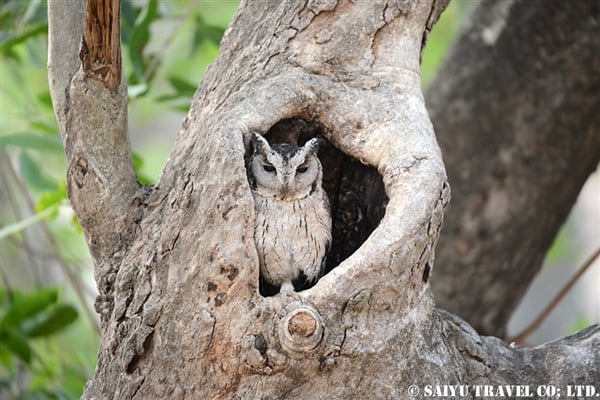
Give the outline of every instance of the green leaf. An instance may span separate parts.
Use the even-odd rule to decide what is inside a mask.
[[[133,98],[140,97],[144,95],[148,92],[150,86],[144,83],[143,84],[133,85],[128,86],[128,96],[130,99]]]
[[[183,95],[179,93],[173,93],[175,94],[170,94],[158,96],[155,100],[158,102],[168,102],[174,100],[185,98],[185,99],[189,100],[190,98]]]
[[[20,162],[20,170],[26,182],[34,188],[43,191],[52,191],[58,189],[58,184],[44,174],[36,162],[24,151],[20,156],[19,160]]]
[[[9,225],[5,226],[0,229],[0,239],[4,238],[22,231],[27,228],[37,223],[46,218],[50,218],[54,217],[58,210],[57,206],[53,207],[49,207],[30,217]]]
[[[58,127],[56,121],[50,122],[43,120],[30,120],[29,123],[30,127],[35,131],[41,133],[55,135],[58,137],[60,137]]]
[[[76,232],[80,233],[78,234],[83,234],[83,230],[76,215],[74,213],[71,220],[71,223]]]
[[[219,46],[225,31],[225,29],[217,26],[211,25],[206,23],[202,15],[196,15],[195,21],[195,25],[194,35],[192,43],[192,47],[196,48],[205,41],[211,42],[218,46]]]
[[[28,328],[25,334],[32,338],[51,335],[63,329],[72,323],[78,318],[78,314],[75,308],[69,305],[58,305],[45,314],[41,320],[32,326]]]
[[[45,2],[41,0],[31,0],[23,16],[23,23],[39,21],[41,20],[46,21],[47,17],[46,18],[47,12],[43,7]]]
[[[51,207],[54,207],[56,212],[58,212],[58,207],[61,203],[67,199],[66,184],[64,180],[59,183],[59,187],[57,190],[43,193],[39,198],[35,205],[35,209],[38,213],[42,211]]]
[[[150,185],[154,183],[153,180],[148,177],[144,174],[136,171],[136,176],[139,183],[141,185],[145,186]]]
[[[189,110],[189,104],[181,104],[179,105],[174,105],[174,106],[170,108],[175,111],[183,113],[187,113]]]
[[[30,38],[39,35],[47,33],[48,27],[48,23],[41,23],[31,27],[21,34],[12,36],[8,39],[4,40],[0,43],[0,55],[4,53],[10,52],[16,46],[26,41]]]
[[[193,97],[197,89],[196,85],[185,80],[185,79],[172,75],[168,77],[168,79],[170,84],[180,95],[189,97]]]
[[[141,12],[141,7],[134,7],[131,1],[123,1],[121,5],[121,29],[122,43],[130,43],[130,36],[131,32],[135,25],[135,21]]]
[[[160,16],[158,12],[158,0],[150,0],[148,5],[143,10],[138,19],[140,22],[134,26],[129,35],[129,42],[128,40],[130,58],[133,66],[135,78],[137,76],[137,81],[132,83],[142,82],[146,65],[144,58],[144,50],[150,39],[150,25]]]
[[[8,309],[0,321],[0,332],[4,332],[9,328],[17,326],[26,319],[38,314],[39,314],[56,302],[58,298],[58,289],[42,289],[42,290],[24,295],[21,297],[15,297],[15,301],[8,306]]]
[[[153,183],[153,181],[142,173],[141,169],[142,170],[144,163],[143,159],[138,153],[132,152],[132,161],[138,182],[143,185],[148,185],[152,183]]]
[[[571,222],[567,221],[561,228],[554,240],[551,246],[547,252],[545,262],[551,265],[559,265],[561,261],[573,259],[575,254],[577,254],[577,250],[576,245],[571,238],[573,237],[573,227]]]
[[[132,162],[135,170],[140,169],[143,167],[144,163],[142,156],[138,153],[136,152],[132,152]]]
[[[40,150],[44,151],[63,152],[63,144],[58,136],[43,135],[28,133],[15,133],[13,134],[5,135],[0,137],[0,147],[13,146],[22,148]]]
[[[10,372],[14,372],[14,365],[12,359],[11,353],[8,349],[8,348],[4,346],[3,341],[0,341],[0,365],[2,365]],[[2,335],[0,332],[0,337],[2,337]],[[1,384],[0,387],[1,389]]]
[[[37,98],[40,104],[44,106],[50,110],[53,110],[53,106],[51,96],[49,90],[46,90],[38,95]]]
[[[13,354],[20,358],[28,364],[31,362],[32,356],[32,352],[31,348],[27,342],[24,338],[10,331],[0,331],[0,345]]]

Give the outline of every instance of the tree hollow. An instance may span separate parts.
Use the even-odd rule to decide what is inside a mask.
[[[323,187],[329,198],[332,217],[332,244],[327,256],[325,275],[356,251],[366,240],[383,218],[388,200],[385,190],[383,179],[377,170],[344,153],[326,139],[325,128],[317,121],[309,121],[300,117],[293,117],[276,122],[264,135],[272,143],[289,143],[303,146],[310,138],[319,137],[323,142],[318,155],[323,167]],[[269,296],[277,293],[277,289],[261,281],[260,286],[261,294]],[[297,289],[301,290],[311,286],[302,277],[295,284]],[[250,148],[246,154],[249,158]]]

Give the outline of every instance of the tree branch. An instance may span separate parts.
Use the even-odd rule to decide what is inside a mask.
[[[600,116],[597,109],[599,98],[600,42],[595,39],[600,33],[597,21],[600,16],[600,7],[597,2],[581,1],[563,2],[559,1],[516,0],[499,2],[487,1],[481,2],[458,38],[427,95],[429,109],[445,158],[453,193],[453,200],[447,214],[438,249],[437,268],[432,281],[438,305],[462,316],[481,332],[502,337],[508,319],[541,265],[545,254],[589,174],[597,167],[600,156]]]
[[[539,327],[548,316],[572,288],[600,255],[600,248],[594,252],[578,270],[577,272],[560,291],[534,320],[524,330],[507,340],[510,342],[515,342],[518,344],[522,344],[525,339],[539,328]]]
[[[66,2],[61,0],[48,0],[48,72],[50,89],[55,113],[61,132],[65,132],[67,100],[66,95],[69,84],[80,65],[78,54],[82,36],[86,0],[75,0]]]
[[[119,27],[120,4],[119,0],[88,0],[86,13],[85,2],[50,1],[48,5],[49,25],[49,77],[53,102],[63,141],[68,162],[67,183],[69,198],[85,234],[89,249],[94,260],[96,279],[100,293],[95,307],[105,321],[113,306],[112,292],[116,273],[126,248],[131,244],[141,217],[139,207],[141,201],[134,201],[138,186],[131,158],[131,150],[127,133],[127,89],[121,78],[121,69]],[[85,36],[80,54],[83,64],[78,60],[79,46],[83,35]]]
[[[542,385],[553,385],[560,389],[562,393],[566,393],[566,386],[577,384],[583,385],[595,383],[600,375],[598,347],[600,343],[600,325],[594,325],[571,336],[533,348],[525,348],[507,344],[497,338],[480,336],[465,322],[459,318],[439,309],[433,318],[439,326],[432,331],[435,337],[439,331],[451,343],[456,358],[447,360],[450,363],[461,359],[463,364],[459,370],[466,371],[460,382],[472,385],[529,385],[533,395],[536,387]],[[476,397],[494,397],[480,395]]]

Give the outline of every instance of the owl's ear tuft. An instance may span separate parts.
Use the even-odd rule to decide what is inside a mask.
[[[321,143],[320,139],[316,138],[313,138],[306,142],[304,145],[306,155],[316,155],[319,149],[320,143]]]
[[[258,153],[266,153],[270,148],[270,146],[267,140],[261,135],[255,132],[252,132],[252,143],[254,151]]]

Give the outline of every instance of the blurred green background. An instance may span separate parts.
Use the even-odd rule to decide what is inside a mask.
[[[96,293],[91,261],[82,233],[67,199],[65,186],[66,162],[49,95],[46,66],[47,56],[47,22],[45,1],[5,0],[0,7],[0,354],[0,398],[41,399],[78,399],[95,366],[100,324],[92,307]],[[179,127],[207,67],[217,55],[221,38],[238,5],[238,1],[123,0],[122,13],[123,62],[129,88],[130,132],[138,178],[144,184],[156,182],[165,163]],[[454,0],[432,32],[425,52],[422,73],[424,86],[431,80],[460,24],[475,2]],[[572,234],[568,224],[552,254],[553,259],[572,261],[580,251],[569,239]],[[580,324],[588,324],[587,318],[582,316]]]

